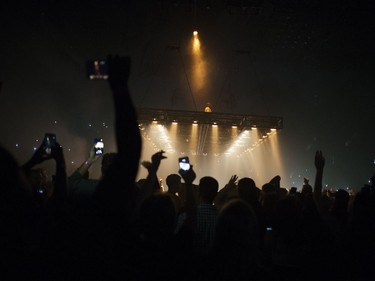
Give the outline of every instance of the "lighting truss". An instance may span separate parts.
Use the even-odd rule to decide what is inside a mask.
[[[179,110],[168,110],[144,108],[138,108],[137,111],[139,123],[157,121],[158,123],[165,124],[176,122],[180,124],[190,124],[194,123],[215,125],[227,127],[236,126],[241,130],[254,128],[275,129],[279,130],[283,128],[283,118],[279,116],[268,116],[250,115],[234,114],[210,112],[185,111]]]

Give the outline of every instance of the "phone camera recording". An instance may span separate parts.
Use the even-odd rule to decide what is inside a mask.
[[[52,153],[52,149],[56,144],[56,135],[51,133],[46,133],[45,136],[43,143],[44,141],[44,152],[48,155],[50,155]]]
[[[94,145],[95,151],[95,155],[102,155],[104,152],[104,143],[102,139],[101,138],[98,138],[94,139]]]
[[[189,158],[187,157],[183,157],[179,158],[179,168],[184,171],[188,171],[190,168]]]
[[[104,60],[94,60],[88,62],[87,65],[88,76],[90,80],[103,80],[108,79],[108,71],[107,62]]]

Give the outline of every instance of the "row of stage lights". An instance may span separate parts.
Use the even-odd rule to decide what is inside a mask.
[[[240,134],[236,136],[236,140],[232,143],[231,147],[222,154],[227,156],[234,155],[240,158],[243,154],[250,153],[260,145],[267,140],[267,138],[276,133],[277,129],[273,129],[262,136],[257,136],[261,138],[255,141],[256,142],[245,144],[249,141],[245,140],[250,138],[249,130],[245,130]],[[143,132],[142,135],[144,139],[150,143],[155,151],[160,150],[159,146],[160,147],[164,147],[163,150],[172,153],[176,152],[176,151],[171,142],[171,140],[165,130],[165,126],[156,122],[152,122],[153,127],[158,130],[153,132],[159,136],[152,137],[149,133],[151,132],[146,132],[144,127],[140,123],[140,128]],[[220,156],[220,153],[214,153],[213,156]],[[152,140],[157,138],[158,142],[157,143]],[[203,156],[207,156],[207,153],[202,153]],[[182,156],[186,152],[181,152],[180,152]],[[253,132],[258,128],[253,128]],[[194,151],[191,155],[196,155]]]
[[[265,134],[260,138],[259,137],[259,142],[261,142],[268,137],[273,134],[277,132],[277,129],[273,128],[271,128],[270,131]],[[162,126],[162,124],[159,124],[155,117],[154,120],[152,122],[153,125],[158,125]],[[214,122],[210,125],[214,128],[218,128],[216,127],[220,126],[216,123],[218,122]],[[198,121],[193,121],[192,126],[198,126]],[[238,126],[234,124],[230,127],[233,129],[237,129],[238,127]],[[255,125],[250,128],[252,130],[256,130],[258,129]],[[178,125],[178,123],[176,120],[172,122],[172,125]],[[142,128],[144,127],[140,124],[139,127]],[[243,130],[246,131],[247,131],[247,129]],[[207,123],[206,125],[208,125]]]
[[[277,129],[271,127],[270,132],[267,133],[268,135],[272,133],[277,131]],[[211,127],[217,127],[219,126],[217,122],[213,122],[211,125],[213,126]],[[152,124],[159,124],[159,123],[155,117],[152,122]],[[193,126],[197,126],[199,124],[198,121],[193,121],[192,124]],[[178,125],[178,122],[175,120],[170,123],[173,125]],[[258,129],[256,125],[253,125],[251,128],[251,130],[254,130]],[[239,127],[235,124],[234,123],[231,127],[234,129],[238,128]],[[207,124],[205,123],[204,123],[202,124]]]

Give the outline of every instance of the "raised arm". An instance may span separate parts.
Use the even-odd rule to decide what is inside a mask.
[[[158,180],[157,173],[158,170],[162,159],[166,159],[167,157],[163,154],[166,153],[162,150],[158,152],[157,152],[152,155],[151,162],[147,161],[142,161],[142,165],[147,169],[148,173],[146,180],[142,186],[142,198],[145,198],[151,195],[152,193],[161,191],[161,188]]]
[[[26,163],[22,165],[22,170],[27,174],[29,173],[32,168],[41,163],[52,158],[52,155],[50,154],[46,154],[44,150],[44,141],[36,150],[32,156]]]
[[[115,115],[115,134],[118,152],[115,159],[101,180],[94,194],[94,201],[98,210],[105,218],[108,222],[109,219],[116,223],[120,221],[124,222],[134,218],[135,212],[139,199],[139,191],[135,186],[135,180],[137,175],[142,146],[136,112],[130,94],[128,87],[128,81],[130,69],[130,57],[109,57],[108,59],[108,80],[113,99]]]
[[[63,152],[63,148],[57,143],[51,147],[51,153],[46,155],[44,147],[44,143],[42,143],[32,156],[22,167],[23,171],[28,174],[32,168],[41,163],[47,160],[54,159],[56,164],[55,177],[54,184],[54,188],[52,196],[49,201],[48,205],[54,207],[60,208],[66,201],[68,193],[67,189],[67,185],[66,166]]]
[[[193,182],[196,178],[196,175],[192,165],[191,165],[189,170],[186,171],[181,169],[180,168],[179,173],[183,179],[185,184],[184,185],[185,190],[184,191],[185,197],[184,195],[185,200],[184,204],[188,215],[193,215],[196,211],[197,206],[198,202],[196,202],[196,198],[193,189]]]
[[[89,171],[90,167],[100,158],[103,156],[101,155],[95,155],[95,146],[92,146],[89,152],[89,154],[85,161],[68,177],[68,187],[71,194],[78,194],[87,196],[88,195],[92,195],[95,191],[97,185],[94,180],[91,180],[86,177],[86,175]]]
[[[214,200],[214,202],[217,208],[220,209],[223,207],[223,206],[227,201],[231,194],[232,194],[236,191],[237,185],[238,176],[236,175],[232,175],[227,184],[219,191]]]
[[[139,130],[139,125],[137,121],[137,116],[135,108],[132,101],[128,87],[128,80],[130,72],[130,57],[108,57],[109,73],[109,79],[108,79],[111,90],[114,103],[116,136],[117,145],[119,156],[118,160],[124,160],[128,172],[130,172],[129,177],[133,183],[138,170],[141,151],[141,138]]]
[[[63,152],[63,148],[57,143],[56,142],[56,146],[52,148],[52,152],[51,154],[56,163],[56,168],[54,185],[54,189],[52,197],[50,200],[52,204],[64,204],[66,199],[68,195],[67,182],[66,167],[65,160]]]
[[[89,168],[103,155],[96,155],[95,152],[95,146],[92,146],[90,150],[89,155],[87,158],[76,171],[79,175],[84,176],[89,170]]]
[[[115,57],[109,56],[107,60],[108,64],[108,70],[109,76],[108,80],[112,95],[115,114],[115,134],[117,145],[118,154],[114,163],[103,180],[101,185],[118,186],[118,182],[123,187],[133,185],[138,171],[140,155],[142,146],[136,111],[133,104],[128,87],[128,80],[130,72],[130,57]]]
[[[318,150],[315,155],[315,159],[314,163],[316,168],[316,175],[314,185],[314,199],[318,207],[321,201],[323,182],[322,184],[323,176],[323,172],[325,163],[325,159],[323,156],[322,151]]]

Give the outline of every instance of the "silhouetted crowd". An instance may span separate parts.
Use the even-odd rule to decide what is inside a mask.
[[[0,146],[0,238],[0,280],[289,280],[375,280],[375,176],[356,193],[345,190],[325,190],[322,185],[325,160],[321,151],[317,151],[313,160],[317,173],[312,187],[306,178],[300,191],[281,187],[278,174],[267,183],[256,183],[250,177],[238,178],[235,171],[224,187],[220,187],[216,179],[208,175],[197,180],[192,166],[187,170],[171,171],[165,181],[167,191],[161,188],[157,173],[165,158],[164,150],[151,155],[150,161],[140,161],[142,145],[136,114],[128,88],[131,60],[127,57],[108,57],[109,85],[113,98],[117,152],[97,155],[93,146],[87,158],[73,174],[67,176],[62,144],[54,143],[46,149],[46,139],[25,164],[19,165],[7,150]],[[103,172],[100,180],[89,179],[89,167],[100,158]],[[51,180],[38,165],[45,161],[51,161],[56,170]],[[140,162],[148,172],[147,178],[136,180]]]

